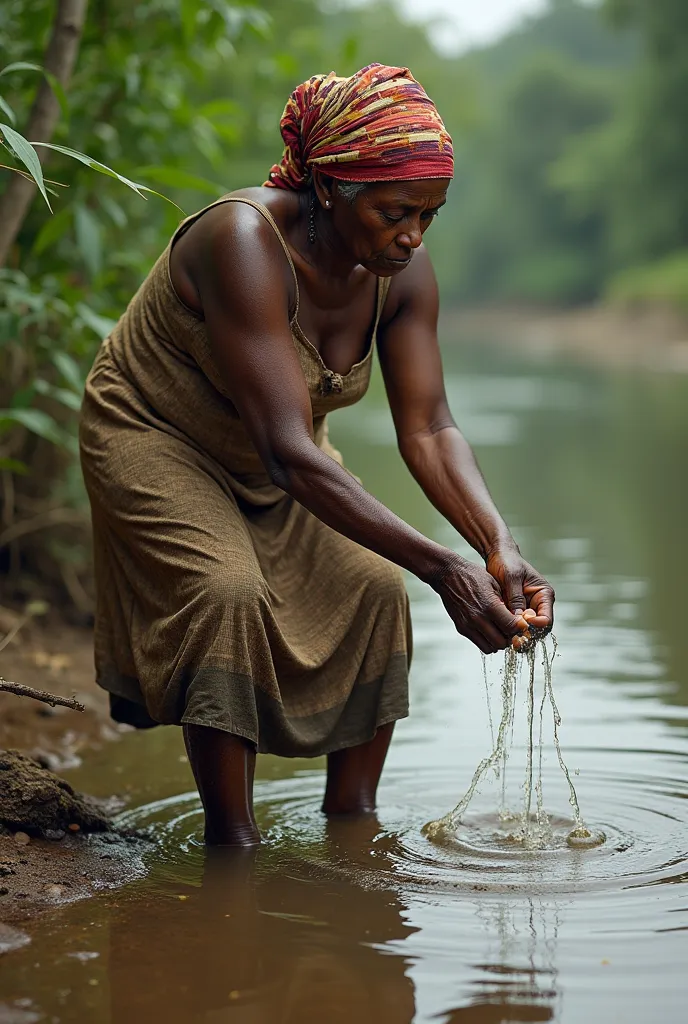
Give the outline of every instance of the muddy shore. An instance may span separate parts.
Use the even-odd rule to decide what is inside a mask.
[[[16,637],[0,654],[0,673],[4,678],[63,696],[75,696],[87,708],[83,713],[0,692],[0,750],[19,749],[56,773],[77,765],[84,753],[115,741],[128,727],[115,725],[109,718],[107,695],[94,685],[92,631],[52,622],[31,621],[24,626]],[[0,954],[21,946],[23,933],[9,927],[46,909],[83,899],[107,888],[119,886],[143,874],[142,855],[148,845],[133,837],[124,837],[103,830],[96,818],[79,817],[78,805],[70,804],[58,829],[31,828],[17,821],[0,828]],[[16,612],[3,607],[0,611],[0,635],[5,635],[16,621]],[[40,799],[47,800],[53,795],[49,787]],[[8,785],[1,796],[9,797]]]

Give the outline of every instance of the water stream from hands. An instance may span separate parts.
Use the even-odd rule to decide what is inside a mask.
[[[552,682],[552,669],[557,650],[557,639],[552,636],[552,651],[548,651],[547,638],[533,631],[530,642],[517,651],[511,646],[505,652],[501,686],[502,712],[495,740],[486,657],[483,656],[483,672],[492,744],[492,752],[480,762],[466,792],[454,809],[441,819],[428,823],[422,831],[430,840],[441,840],[456,835],[480,784],[491,770],[501,781],[501,801],[499,809],[499,820],[508,842],[522,844],[525,849],[545,849],[551,844],[553,837],[552,826],[544,807],[542,778],[544,721],[545,709],[548,702],[552,712],[554,746],[558,762],[569,788],[569,801],[573,814],[573,827],[567,835],[567,845],[581,849],[599,846],[606,840],[603,833],[589,829],[583,820],[575,788],[562,754],[559,736],[561,717],[555,700]],[[527,698],[527,741],[523,807],[518,815],[507,808],[506,772],[513,736],[517,690],[524,660],[528,668]],[[543,688],[539,708],[539,719],[536,774],[534,754],[536,668],[539,654],[543,670]],[[537,807],[533,815],[533,793]]]

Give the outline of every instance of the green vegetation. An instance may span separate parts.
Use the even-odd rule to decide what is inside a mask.
[[[599,300],[688,305],[688,151],[685,98],[688,93],[688,8],[683,0],[608,0],[599,8],[578,0],[550,0],[549,9],[494,45],[455,59],[437,54],[423,25],[405,23],[390,0],[374,0],[351,9],[332,0],[57,0],[0,0],[0,492],[0,569],[9,569],[18,584],[27,569],[59,580],[85,609],[88,552],[81,542],[85,510],[75,452],[75,422],[83,381],[100,340],[128,302],[181,217],[233,188],[260,182],[281,150],[278,125],[285,99],[294,85],[318,71],[349,73],[372,60],[409,66],[433,96],[455,140],[458,170],[448,205],[429,235],[445,303],[537,302],[561,305]],[[43,199],[29,178],[40,178],[46,166]],[[44,544],[43,526],[61,524]],[[28,146],[21,138],[56,146]]]

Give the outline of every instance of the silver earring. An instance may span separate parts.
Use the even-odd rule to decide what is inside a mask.
[[[326,200],[325,205],[328,208],[330,208],[331,204],[332,203],[328,200]]]

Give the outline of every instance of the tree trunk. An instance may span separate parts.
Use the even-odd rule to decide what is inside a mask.
[[[56,13],[43,64],[44,68],[55,76],[65,89],[68,85],[76,59],[85,21],[88,0],[58,0]],[[0,198],[0,268],[6,264],[12,246],[20,230],[36,192],[36,184],[17,174],[12,174],[6,189]],[[30,114],[25,134],[30,141],[49,142],[57,124],[60,112],[59,104],[48,82],[44,78],[38,89]],[[49,151],[39,147],[38,156],[42,163],[46,160]]]

